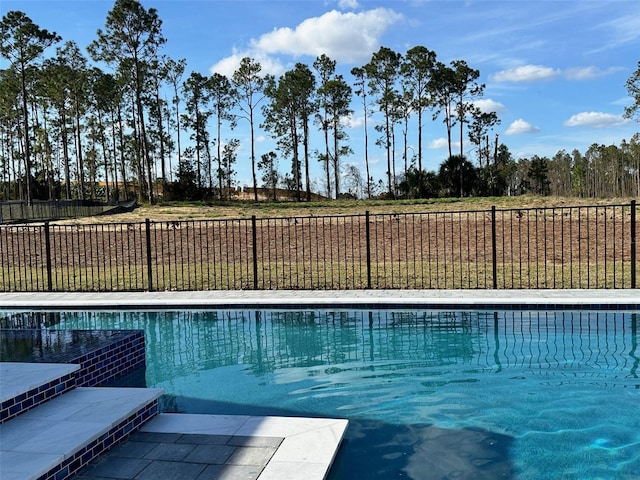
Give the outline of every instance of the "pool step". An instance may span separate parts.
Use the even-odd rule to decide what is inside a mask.
[[[162,389],[99,387],[81,387],[73,388],[37,404],[30,405],[23,397],[27,392],[39,391],[42,386],[64,389],[68,383],[65,379],[69,374],[74,377],[76,365],[55,365],[72,369],[49,369],[47,364],[13,364],[0,363],[0,397],[4,406],[6,401],[20,406],[20,411],[0,424],[0,479],[5,480],[57,480],[69,478],[89,462],[136,431],[147,421],[158,413],[158,399],[163,393]]]
[[[25,412],[72,389],[76,386],[76,372],[80,369],[79,365],[48,363],[43,363],[36,365],[29,363],[22,363],[0,362],[0,424]]]

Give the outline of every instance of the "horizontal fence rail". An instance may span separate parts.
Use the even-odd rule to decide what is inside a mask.
[[[636,201],[615,205],[442,212],[327,216],[284,218],[176,221],[74,225],[38,224],[0,225],[0,291],[113,291],[272,289],[474,289],[637,288],[637,239]]]

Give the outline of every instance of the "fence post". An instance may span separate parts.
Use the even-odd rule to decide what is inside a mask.
[[[631,226],[630,224],[631,234],[631,288],[637,288],[637,251],[636,253],[637,245],[637,236],[636,207],[636,200],[631,200]]]
[[[46,259],[47,281],[47,285],[48,291],[53,291],[52,278],[52,262],[51,255],[50,232],[50,224],[47,220],[44,225],[45,233],[45,245]]]
[[[492,205],[491,212],[491,223],[492,253],[492,269],[493,285],[493,289],[498,289],[497,276],[497,246],[496,223],[496,207]]]
[[[150,224],[150,220],[145,218],[146,234],[146,249],[147,265],[148,287],[148,291],[153,291],[153,286],[152,267],[151,262],[152,258],[151,251],[151,237]]]
[[[365,211],[365,215],[366,247],[366,258],[367,280],[367,288],[370,289],[372,288],[371,273],[371,260],[370,237],[370,215],[369,211]]]
[[[253,286],[254,290],[258,290],[258,275],[257,252],[257,233],[256,216],[252,215],[251,219],[252,229],[252,243],[253,265],[253,279],[254,277]]]

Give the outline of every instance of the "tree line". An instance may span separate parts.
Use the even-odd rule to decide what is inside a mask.
[[[116,201],[134,197],[152,204],[158,194],[174,199],[228,199],[234,189],[241,140],[223,135],[244,122],[249,132],[249,159],[254,198],[257,202],[259,186],[275,192],[278,187],[293,191],[297,200],[311,199],[310,167],[314,161],[322,162],[322,189],[328,198],[357,197],[419,198],[441,196],[544,194],[590,196],[637,195],[640,190],[640,135],[618,146],[592,145],[585,153],[560,151],[552,158],[514,159],[505,144],[490,132],[500,121],[496,113],[482,111],[476,103],[483,95],[485,86],[478,82],[481,73],[462,60],[440,63],[435,52],[418,45],[402,54],[382,46],[364,66],[352,68],[349,80],[336,71],[337,62],[323,53],[310,65],[299,63],[279,77],[262,73],[262,66],[254,58],[244,58],[230,78],[218,73],[208,76],[194,71],[186,76],[186,59],[175,60],[163,54],[162,22],[154,8],[145,9],[137,0],[116,0],[85,54],[73,40],[62,43],[60,36],[35,24],[23,11],[9,11],[0,22],[0,55],[9,61],[9,67],[0,71],[0,199],[99,198]],[[447,133],[448,157],[435,172],[424,168],[423,130],[426,119],[441,120]],[[352,102],[360,103],[364,116],[364,173],[348,160],[353,154],[345,120],[353,113]],[[370,149],[373,145],[385,153],[387,178],[375,180],[370,173]],[[636,115],[640,101],[640,65],[626,85],[636,103],[625,111],[628,117]],[[256,152],[256,138],[259,131],[269,134],[276,141],[276,151]],[[474,163],[464,155],[465,142],[473,146]],[[372,130],[367,122],[374,113],[378,120]],[[278,160],[290,162],[283,174]],[[55,54],[45,57],[46,51],[55,46]]]

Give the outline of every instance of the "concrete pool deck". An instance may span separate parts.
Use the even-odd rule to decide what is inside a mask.
[[[48,292],[0,293],[0,309],[111,309],[116,308],[139,309],[236,308],[289,308],[297,306],[316,308],[373,308],[377,307],[418,308],[539,308],[558,309],[562,308],[625,309],[640,309],[640,290],[627,289],[613,290],[566,290],[335,290],[210,291],[166,292],[109,292],[87,293]]]

